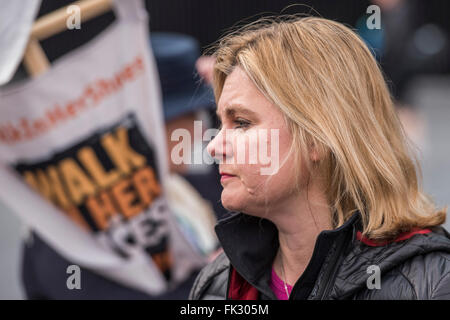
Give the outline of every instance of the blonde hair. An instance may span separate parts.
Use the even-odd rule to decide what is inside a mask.
[[[333,228],[341,225],[358,209],[362,217],[363,235],[377,241],[393,239],[400,233],[413,229],[436,226],[445,222],[446,208],[437,211],[430,197],[423,193],[419,184],[421,173],[417,158],[410,148],[382,73],[371,53],[362,40],[351,30],[342,24],[321,18],[288,16],[279,18],[264,18],[221,39],[215,48],[216,63],[214,69],[213,84],[216,101],[219,100],[226,78],[236,66],[240,66],[262,93],[282,111],[293,138],[293,148],[298,162],[301,154],[306,154],[312,144],[316,147],[320,155],[320,162],[312,164],[307,162],[308,171],[315,167],[323,176],[326,188],[325,192],[331,209]]]

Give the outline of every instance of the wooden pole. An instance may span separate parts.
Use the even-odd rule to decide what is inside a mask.
[[[36,77],[46,71],[51,66],[43,50],[38,41],[50,37],[67,29],[67,20],[70,14],[66,13],[69,5],[52,12],[38,19],[33,26],[30,35],[30,39],[24,55],[24,64],[27,70],[32,77]],[[80,22],[83,22],[108,11],[112,8],[112,0],[80,0],[71,4],[80,7]]]
[[[30,38],[27,45],[25,52],[23,62],[24,60],[24,65],[28,72],[32,77],[36,77],[44,72],[50,68],[50,64],[45,53],[39,43],[37,39]]]
[[[69,16],[66,9],[70,6],[65,6],[38,19],[32,28],[31,36],[39,40],[43,40],[67,29],[66,21]],[[81,18],[81,22],[88,20],[105,12],[111,9],[112,4],[112,0],[81,0],[73,3],[70,5],[75,5],[80,8]]]

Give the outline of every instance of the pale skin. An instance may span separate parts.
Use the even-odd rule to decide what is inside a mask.
[[[243,70],[236,66],[232,73],[227,77],[218,104],[217,113],[222,123],[222,128],[219,133],[210,143],[207,150],[215,158],[221,160],[219,167],[220,172],[232,175],[220,181],[224,188],[221,197],[222,203],[227,209],[265,218],[273,222],[279,231],[279,250],[272,264],[278,276],[293,286],[302,274],[310,261],[318,234],[322,231],[332,229],[331,214],[318,174],[308,173],[303,161],[301,166],[300,187],[299,193],[294,191],[295,178],[292,173],[294,154],[287,156],[292,139],[281,110],[267,99],[257,88]],[[277,173],[270,177],[270,182],[265,184],[269,176],[260,174],[261,164],[238,164],[223,160],[235,157],[239,147],[237,141],[244,136],[248,138],[245,151],[252,144],[258,142],[255,133],[259,129],[279,129],[279,145],[280,165],[283,159],[287,158],[285,165],[280,167]],[[312,146],[310,154],[301,157],[309,161],[320,161],[317,151]],[[231,135],[225,133],[225,129],[234,129]],[[281,260],[284,266],[285,280],[283,277]]]

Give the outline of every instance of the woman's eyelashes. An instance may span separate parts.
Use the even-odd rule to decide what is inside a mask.
[[[232,125],[232,129],[244,129],[248,128],[251,124],[251,122],[250,121],[238,118],[231,121]],[[219,121],[218,128],[219,131],[222,130],[223,126],[224,126],[223,123]]]
[[[251,123],[249,121],[242,119],[238,119],[240,118],[236,119],[232,122],[236,125],[233,127],[236,129],[244,129],[249,127]]]

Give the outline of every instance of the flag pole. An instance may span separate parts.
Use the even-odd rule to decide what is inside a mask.
[[[80,10],[80,22],[86,21],[104,13],[111,9],[112,5],[112,0],[81,0],[56,10],[39,18],[34,24],[31,31],[29,40],[24,55],[24,65],[28,72],[32,77],[36,77],[43,73],[50,68],[50,64],[39,42],[39,41],[50,37],[67,29],[67,20],[71,14],[67,12],[68,7],[74,5],[78,6]]]

